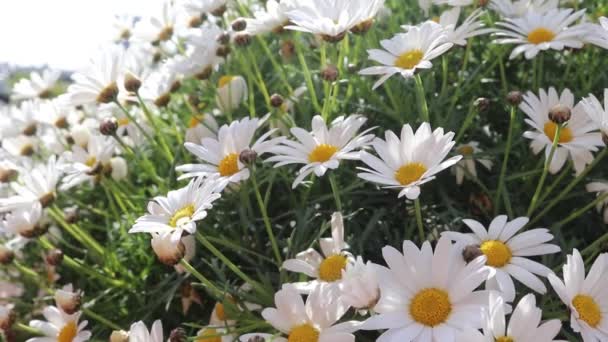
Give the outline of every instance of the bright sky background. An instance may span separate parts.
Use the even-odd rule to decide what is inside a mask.
[[[108,39],[114,14],[126,13],[140,15],[152,14],[160,11],[159,1],[155,0],[0,0],[0,63],[7,62],[13,64],[27,66],[35,66],[47,64],[53,67],[68,70],[75,70],[85,65],[90,55],[96,51],[100,44]]]

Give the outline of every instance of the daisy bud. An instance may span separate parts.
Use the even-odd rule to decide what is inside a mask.
[[[201,15],[192,17],[189,21],[188,23],[188,27],[192,28],[196,28],[202,25],[202,24],[207,18],[206,14],[202,13]]]
[[[248,88],[246,80],[241,76],[226,75],[220,78],[218,82],[218,87],[216,95],[216,103],[219,109],[223,112],[231,112],[238,108],[242,102],[246,100],[248,93]]]
[[[477,99],[476,99],[474,104],[478,111],[479,112],[485,112],[489,109],[490,105],[490,100],[487,98],[481,97]]]
[[[366,33],[372,26],[374,22],[374,20],[372,19],[368,19],[355,25],[350,31],[354,34],[356,34],[361,35]]]
[[[220,44],[225,45],[229,43],[230,41],[230,34],[227,32],[223,32],[223,33],[219,35],[216,39],[216,41]]]
[[[128,342],[129,340],[129,333],[123,330],[115,330],[117,331],[113,331],[111,335],[110,334],[109,342]]]
[[[46,254],[45,258],[45,262],[50,265],[52,266],[56,266],[60,265],[63,260],[63,252],[59,249],[53,249]]]
[[[213,71],[212,67],[208,66],[210,67],[207,67],[200,72],[196,74],[195,73],[195,78],[197,78],[199,80],[204,80],[208,79],[211,75]],[[197,104],[198,106],[198,103]]]
[[[240,33],[234,36],[234,42],[237,46],[242,47],[244,47],[250,45],[252,38],[251,40],[251,35],[247,33]]]
[[[22,130],[22,134],[28,136],[32,136],[36,134],[37,130],[37,125],[34,123],[27,126]]]
[[[571,112],[570,108],[564,105],[560,104],[558,104],[550,109],[548,116],[550,120],[554,122],[556,124],[562,124],[570,120],[571,116]]]
[[[166,107],[169,103],[171,99],[171,95],[169,94],[164,94],[159,97],[155,99],[154,103],[157,107],[162,108]]]
[[[128,92],[137,93],[142,84],[141,80],[140,80],[132,74],[128,72],[125,76],[124,82],[124,86],[125,88]]]
[[[128,169],[127,164],[124,158],[120,157],[113,157],[110,161],[111,176],[115,181],[119,181],[124,179],[126,178],[128,173]]]
[[[6,332],[6,331],[10,329],[15,322],[16,318],[16,315],[12,307],[8,306],[0,306],[0,329]]]
[[[60,289],[55,292],[54,299],[58,307],[63,311],[69,315],[76,313],[79,309],[81,305],[82,297],[82,291],[73,291],[71,284],[67,284],[63,289]]]
[[[216,55],[220,57],[226,57],[230,54],[231,50],[232,49],[228,46],[225,45],[218,47],[216,51]]]
[[[327,65],[321,72],[321,76],[324,80],[328,82],[332,82],[336,80],[338,77],[338,70],[336,66],[332,65]]]
[[[49,225],[48,223],[39,222],[39,223],[32,227],[32,229],[22,231],[18,234],[26,238],[35,238],[40,236],[44,234],[48,231]]]
[[[282,42],[280,50],[280,54],[283,58],[288,59],[290,59],[295,53],[295,45],[292,40],[287,40]]]
[[[116,100],[119,92],[119,89],[116,83],[111,83],[111,84],[104,88],[98,95],[96,99],[98,103],[104,104],[112,102]]]
[[[335,43],[339,42],[343,40],[346,34],[346,32],[342,32],[334,36],[326,35],[321,35],[322,39],[327,42],[331,43]]]
[[[485,7],[489,4],[489,0],[478,0],[478,7]]]
[[[13,251],[9,248],[3,245],[0,245],[0,263],[4,265],[10,264],[13,260],[15,255]]]
[[[103,135],[109,136],[113,136],[115,134],[118,127],[118,122],[116,118],[112,117],[107,117],[109,118],[105,118],[100,122],[99,129],[100,133]]]
[[[166,41],[170,40],[174,33],[174,31],[173,27],[169,26],[165,27],[165,29],[164,27],[158,35],[157,40],[159,42],[156,42],[157,44],[162,41]]]
[[[469,198],[469,203],[471,212],[475,215],[479,216],[492,211],[493,209],[493,205],[491,199],[486,194],[481,193],[477,194],[471,194]]]
[[[78,209],[77,207],[68,207],[70,208],[66,208],[63,210],[64,216],[64,220],[68,223],[72,224],[77,222],[79,218],[79,214]]]
[[[523,100],[523,94],[519,91],[513,91],[509,92],[506,99],[507,99],[507,102],[513,106],[518,106]]]
[[[247,25],[247,23],[245,19],[243,18],[238,18],[232,22],[231,26],[234,31],[242,31],[246,29]]]
[[[357,64],[353,63],[349,63],[347,66],[347,71],[350,73],[356,73],[354,72],[358,71],[359,67]]]
[[[211,11],[211,13],[212,15],[217,17],[222,16],[227,9],[227,6],[225,5],[223,5]]]
[[[277,108],[281,107],[284,102],[284,101],[283,97],[279,94],[274,93],[270,98],[270,104],[275,108]]]
[[[244,164],[249,165],[255,163],[255,162],[257,158],[257,154],[254,150],[248,149],[246,149],[241,152],[239,156],[239,160]]]
[[[18,177],[18,172],[16,171],[17,170],[0,168],[0,183],[6,183],[11,182],[16,179],[17,175]]]
[[[55,194],[53,193],[47,193],[39,198],[38,200],[41,204],[44,209],[54,202],[55,198]]]
[[[187,340],[187,335],[186,331],[183,328],[179,327],[174,329],[170,332],[170,335],[168,341],[171,342],[186,342]]]
[[[171,240],[171,234],[154,234],[152,238],[151,243],[152,247],[158,258],[161,262],[169,266],[173,266],[177,264],[184,257],[185,253],[185,246],[181,240],[176,243]]]
[[[463,259],[464,259],[466,263],[468,263],[474,260],[478,257],[483,255],[483,253],[478,245],[469,245],[464,248],[462,253]]]

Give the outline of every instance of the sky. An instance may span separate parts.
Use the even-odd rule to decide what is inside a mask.
[[[100,43],[108,40],[114,15],[123,13],[141,15],[150,15],[159,10],[158,0],[1,0],[0,5],[0,63],[8,63],[21,66],[39,66],[47,64],[52,67],[67,70],[76,70],[83,67],[87,62],[90,56],[98,50]]]

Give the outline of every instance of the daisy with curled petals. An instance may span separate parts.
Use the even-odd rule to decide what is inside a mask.
[[[541,51],[545,51],[551,49],[560,51],[566,47],[571,48],[581,48],[583,44],[582,36],[586,34],[587,28],[583,25],[570,26],[584,15],[585,10],[581,10],[574,13],[572,9],[553,9],[545,13],[529,12],[524,16],[520,18],[506,18],[505,21],[496,23],[500,28],[495,33],[499,38],[495,41],[500,44],[517,44],[510,55],[511,60],[523,53],[526,59],[532,59]]]
[[[553,288],[563,302],[571,310],[570,322],[572,329],[576,332],[581,334],[584,342],[597,342],[608,341],[608,289],[606,285],[608,281],[608,253],[599,254],[585,278],[585,265],[581,255],[578,250],[574,249],[573,254],[567,256],[567,261],[563,268],[564,282],[554,274],[549,274],[549,280]]]
[[[13,87],[12,91],[13,93],[12,98],[16,100],[39,98],[49,98],[52,94],[52,89],[55,85],[61,76],[61,71],[46,69],[41,73],[34,71],[30,73],[30,77],[19,80]]]
[[[335,119],[328,128],[323,118],[317,114],[312,120],[312,131],[310,132],[298,127],[291,128],[291,132],[298,141],[284,140],[281,146],[276,147],[273,151],[276,155],[267,159],[268,162],[277,162],[276,167],[292,164],[305,164],[300,170],[298,175],[294,181],[292,187],[296,187],[309,175],[313,172],[319,177],[323,176],[328,169],[338,169],[341,160],[359,160],[359,150],[368,144],[375,137],[371,134],[367,134],[372,128],[358,134],[359,129],[364,125],[367,119],[359,115],[352,115],[347,117],[341,116]]]
[[[588,192],[596,192],[598,197],[604,197],[605,199],[599,202],[596,207],[598,212],[601,212],[603,207],[603,221],[608,224],[608,196],[608,182],[604,181],[605,182],[594,182],[587,184],[586,188]]]
[[[571,115],[570,120],[565,123],[561,131],[555,151],[548,170],[554,174],[560,170],[569,157],[573,161],[576,174],[580,174],[587,164],[591,163],[593,159],[593,152],[598,150],[598,146],[603,146],[601,133],[591,132],[597,129],[585,113],[581,104],[574,105],[574,96],[570,90],[566,88],[560,96],[552,86],[548,92],[543,89],[539,90],[538,96],[531,92],[525,94],[519,107],[529,117],[524,120],[536,130],[523,133],[524,137],[532,140],[531,145],[533,153],[537,154],[544,149],[546,158],[550,155],[554,138],[557,133],[557,124],[549,119],[549,113],[554,110],[560,110],[567,109]]]
[[[369,168],[359,168],[362,172],[357,175],[367,181],[384,185],[389,188],[401,189],[399,197],[405,196],[411,200],[418,199],[421,185],[434,179],[436,174],[460,161],[462,157],[460,155],[444,160],[454,145],[454,132],[445,133],[441,127],[432,132],[429,123],[423,123],[414,133],[409,123],[403,126],[400,138],[391,131],[385,131],[385,140],[376,137],[371,143],[379,158],[361,150],[361,159]]]
[[[470,14],[460,26],[457,26],[461,11],[461,7],[456,7],[446,11],[445,10],[439,18],[439,24],[445,29],[447,36],[447,42],[449,42],[459,46],[466,46],[469,38],[489,33],[492,29],[484,29],[484,24],[478,19],[483,13],[482,9],[477,9]]]
[[[389,268],[378,266],[376,271],[379,279],[380,299],[373,309],[377,314],[365,321],[360,328],[364,330],[372,330],[389,329],[376,340],[382,342],[415,342],[454,341],[456,335],[466,327],[481,328],[483,323],[483,313],[488,304],[488,292],[475,290],[488,276],[491,270],[484,265],[485,257],[478,258],[467,264],[463,260],[459,246],[453,245],[448,238],[442,237],[438,241],[434,251],[427,240],[420,249],[410,241],[403,241],[403,254],[391,246],[384,247],[381,252]]]
[[[35,202],[29,207],[18,208],[6,214],[4,218],[0,223],[0,232],[21,236],[25,238],[31,238],[39,235],[45,232],[45,227],[41,224],[44,217],[44,212],[39,202]]]
[[[530,12],[534,12],[540,14],[544,14],[550,10],[558,8],[558,0],[490,0],[489,8],[499,13],[503,17],[512,18],[521,17]]]
[[[257,35],[272,32],[280,32],[289,21],[286,12],[295,8],[295,2],[292,0],[270,0],[266,2],[265,10],[259,10],[254,12],[254,18],[247,18],[245,19],[247,23],[246,30],[250,35]]]
[[[285,260],[282,266],[283,268],[293,272],[302,273],[316,279],[305,282],[293,283],[288,285],[303,293],[310,293],[318,284],[325,283],[338,284],[342,281],[343,272],[349,264],[353,262],[353,258],[351,254],[345,251],[348,247],[344,240],[344,234],[343,217],[339,212],[335,212],[332,216],[331,221],[332,238],[321,238],[319,242],[323,255],[311,248],[297,254],[295,259],[291,259]]]
[[[140,321],[133,323],[130,327],[128,334],[128,340],[132,342],[163,342],[163,333],[162,322],[159,320],[155,320],[149,332],[144,322]]]
[[[343,39],[348,31],[361,21],[363,13],[367,8],[369,1],[363,2],[356,0],[352,1],[348,0],[310,0],[296,2],[297,5],[291,10],[286,13],[292,25],[286,26],[287,29],[311,33],[316,35],[320,35],[325,41],[332,42],[337,42]]]
[[[93,182],[98,181],[100,176],[112,169],[111,164],[111,160],[116,147],[115,140],[110,137],[101,135],[94,135],[89,138],[86,149],[74,144],[71,152],[66,153],[67,158],[71,161],[62,168],[66,175],[64,182],[60,188],[62,190],[66,190],[88,181]]]
[[[604,90],[603,105],[592,93],[586,98],[581,101],[583,109],[587,115],[595,124],[600,130],[603,133],[604,137],[608,137],[608,88]]]
[[[548,229],[542,228],[533,229],[517,234],[530,220],[526,217],[519,217],[511,221],[504,215],[494,218],[487,229],[479,222],[469,219],[464,219],[463,223],[471,229],[474,233],[445,232],[441,235],[462,244],[478,246],[481,252],[486,258],[486,265],[496,271],[488,279],[487,288],[500,290],[506,301],[511,302],[515,299],[515,287],[511,276],[526,286],[541,294],[546,294],[546,287],[538,276],[547,277],[552,271],[542,264],[526,258],[532,256],[538,256],[560,252],[560,246],[546,243],[554,238]]]
[[[408,32],[395,35],[393,38],[379,42],[385,50],[375,49],[368,50],[368,54],[370,59],[382,64],[382,66],[376,66],[363,69],[358,73],[365,75],[383,75],[373,86],[374,90],[394,74],[400,74],[405,78],[412,78],[418,69],[428,69],[432,67],[431,60],[441,55],[451,48],[454,44],[447,42],[447,34],[441,25],[433,22],[426,22],[418,26],[414,26],[409,28]]]
[[[355,342],[355,337],[352,333],[357,322],[353,321],[335,324],[349,308],[339,298],[339,288],[319,284],[310,294],[304,302],[300,294],[292,287],[287,286],[275,294],[275,302],[276,308],[267,308],[262,311],[263,318],[275,328],[288,337],[276,337],[271,341],[282,342],[294,341],[303,342]]]
[[[542,310],[536,306],[536,297],[532,294],[528,294],[521,299],[512,314],[508,326],[505,319],[505,305],[504,300],[496,291],[490,294],[489,310],[486,319],[486,323],[482,334],[478,330],[468,329],[457,336],[456,342],[553,342],[555,337],[558,335],[561,328],[561,322],[557,319],[546,321],[541,324]]]
[[[350,306],[358,310],[364,311],[372,309],[378,301],[380,296],[380,292],[376,270],[376,265],[369,261],[365,264],[362,257],[358,256],[352,264],[348,264],[343,272],[342,291],[341,295],[344,302]]]
[[[475,179],[477,176],[476,162],[480,164],[490,171],[494,163],[490,160],[476,157],[475,155],[483,151],[478,147],[479,143],[475,141],[470,141],[469,143],[460,145],[456,147],[456,151],[463,156],[462,160],[458,162],[452,170],[456,177],[456,181],[458,185],[462,185],[465,174],[469,175]]]
[[[177,10],[172,1],[166,0],[162,4],[162,8],[158,16],[150,16],[142,19],[136,23],[133,32],[134,33],[133,38],[140,42],[147,42],[155,44],[171,40],[176,30],[176,22]]]
[[[171,240],[175,243],[180,240],[184,231],[192,235],[196,230],[196,222],[203,219],[207,216],[207,210],[212,208],[213,202],[221,197],[219,193],[225,187],[226,182],[215,177],[204,178],[197,178],[191,181],[186,187],[169,192],[166,197],[160,196],[156,197],[148,203],[148,214],[137,219],[134,225],[129,231],[129,233],[138,233],[142,232],[149,233],[171,233]]]
[[[78,322],[82,312],[77,312],[71,315],[65,313],[56,307],[52,306],[48,306],[43,309],[43,315],[46,319],[46,321],[36,320],[29,321],[29,326],[40,331],[45,336],[30,338],[25,342],[48,342],[52,341],[65,342],[81,342],[89,340],[91,336],[90,331],[84,329],[88,322],[84,321],[79,324]]]
[[[224,125],[218,130],[217,139],[212,137],[205,138],[198,144],[188,142],[184,144],[187,150],[203,161],[203,164],[187,164],[176,167],[176,171],[186,172],[178,178],[181,179],[195,177],[206,177],[215,175],[235,183],[248,179],[250,174],[248,167],[240,159],[241,153],[245,151],[253,151],[259,156],[275,148],[284,138],[277,138],[267,139],[275,130],[271,130],[265,133],[252,144],[251,143],[257,130],[265,121],[265,119],[256,119],[244,118],[239,121],[234,121],[229,125]]]

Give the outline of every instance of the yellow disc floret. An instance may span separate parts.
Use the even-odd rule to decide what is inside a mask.
[[[77,335],[78,328],[76,322],[74,321],[70,321],[62,327],[57,337],[57,341],[60,342],[72,342]]]
[[[174,213],[174,214],[170,219],[168,223],[168,225],[175,228],[178,224],[181,219],[185,218],[189,218],[194,214],[195,210],[195,209],[194,205],[190,204],[190,205],[185,206]]]
[[[424,164],[416,162],[412,162],[402,166],[395,172],[395,179],[402,185],[408,185],[414,182],[419,180],[427,170],[426,166]]]
[[[289,334],[288,338],[288,342],[318,342],[319,336],[320,335],[319,331],[309,324],[303,324],[292,329]]]
[[[557,132],[557,124],[549,120],[544,126],[544,134],[548,137],[550,141],[553,141]],[[573,139],[572,131],[567,127],[562,127],[559,138],[558,143],[567,143],[572,141]]]
[[[342,279],[342,270],[346,269],[347,261],[346,256],[340,255],[333,255],[328,257],[322,261],[319,267],[319,278],[324,281],[329,282],[333,282]]]
[[[230,153],[221,160],[218,166],[219,172],[222,177],[232,176],[239,171],[238,164],[238,153]]]
[[[404,53],[397,57],[394,63],[396,67],[404,69],[412,69],[419,64],[422,59],[424,55],[423,51],[418,49],[414,49],[416,50],[411,50]]]
[[[512,253],[511,250],[504,242],[496,240],[488,240],[481,244],[480,248],[482,252],[487,258],[486,264],[490,266],[499,268],[504,266],[509,263],[512,257]]]
[[[320,163],[328,161],[336,152],[338,149],[337,147],[329,144],[319,144],[316,148],[312,150],[308,156],[309,162],[320,162]]]
[[[528,37],[527,37],[529,42],[533,44],[539,44],[552,41],[555,37],[555,32],[554,34],[551,30],[541,27],[540,27],[529,32]]]
[[[196,339],[196,342],[220,342],[222,341],[221,336],[216,329],[211,328],[207,328],[198,335]]]
[[[602,313],[600,307],[596,302],[591,296],[579,294],[572,299],[572,304],[578,313],[580,319],[586,322],[590,327],[595,328],[598,326],[601,321],[602,317]]]
[[[435,288],[428,288],[417,293],[410,302],[409,309],[410,314],[415,321],[429,327],[434,327],[443,323],[446,322],[452,310],[452,305],[448,293],[443,290]]]

